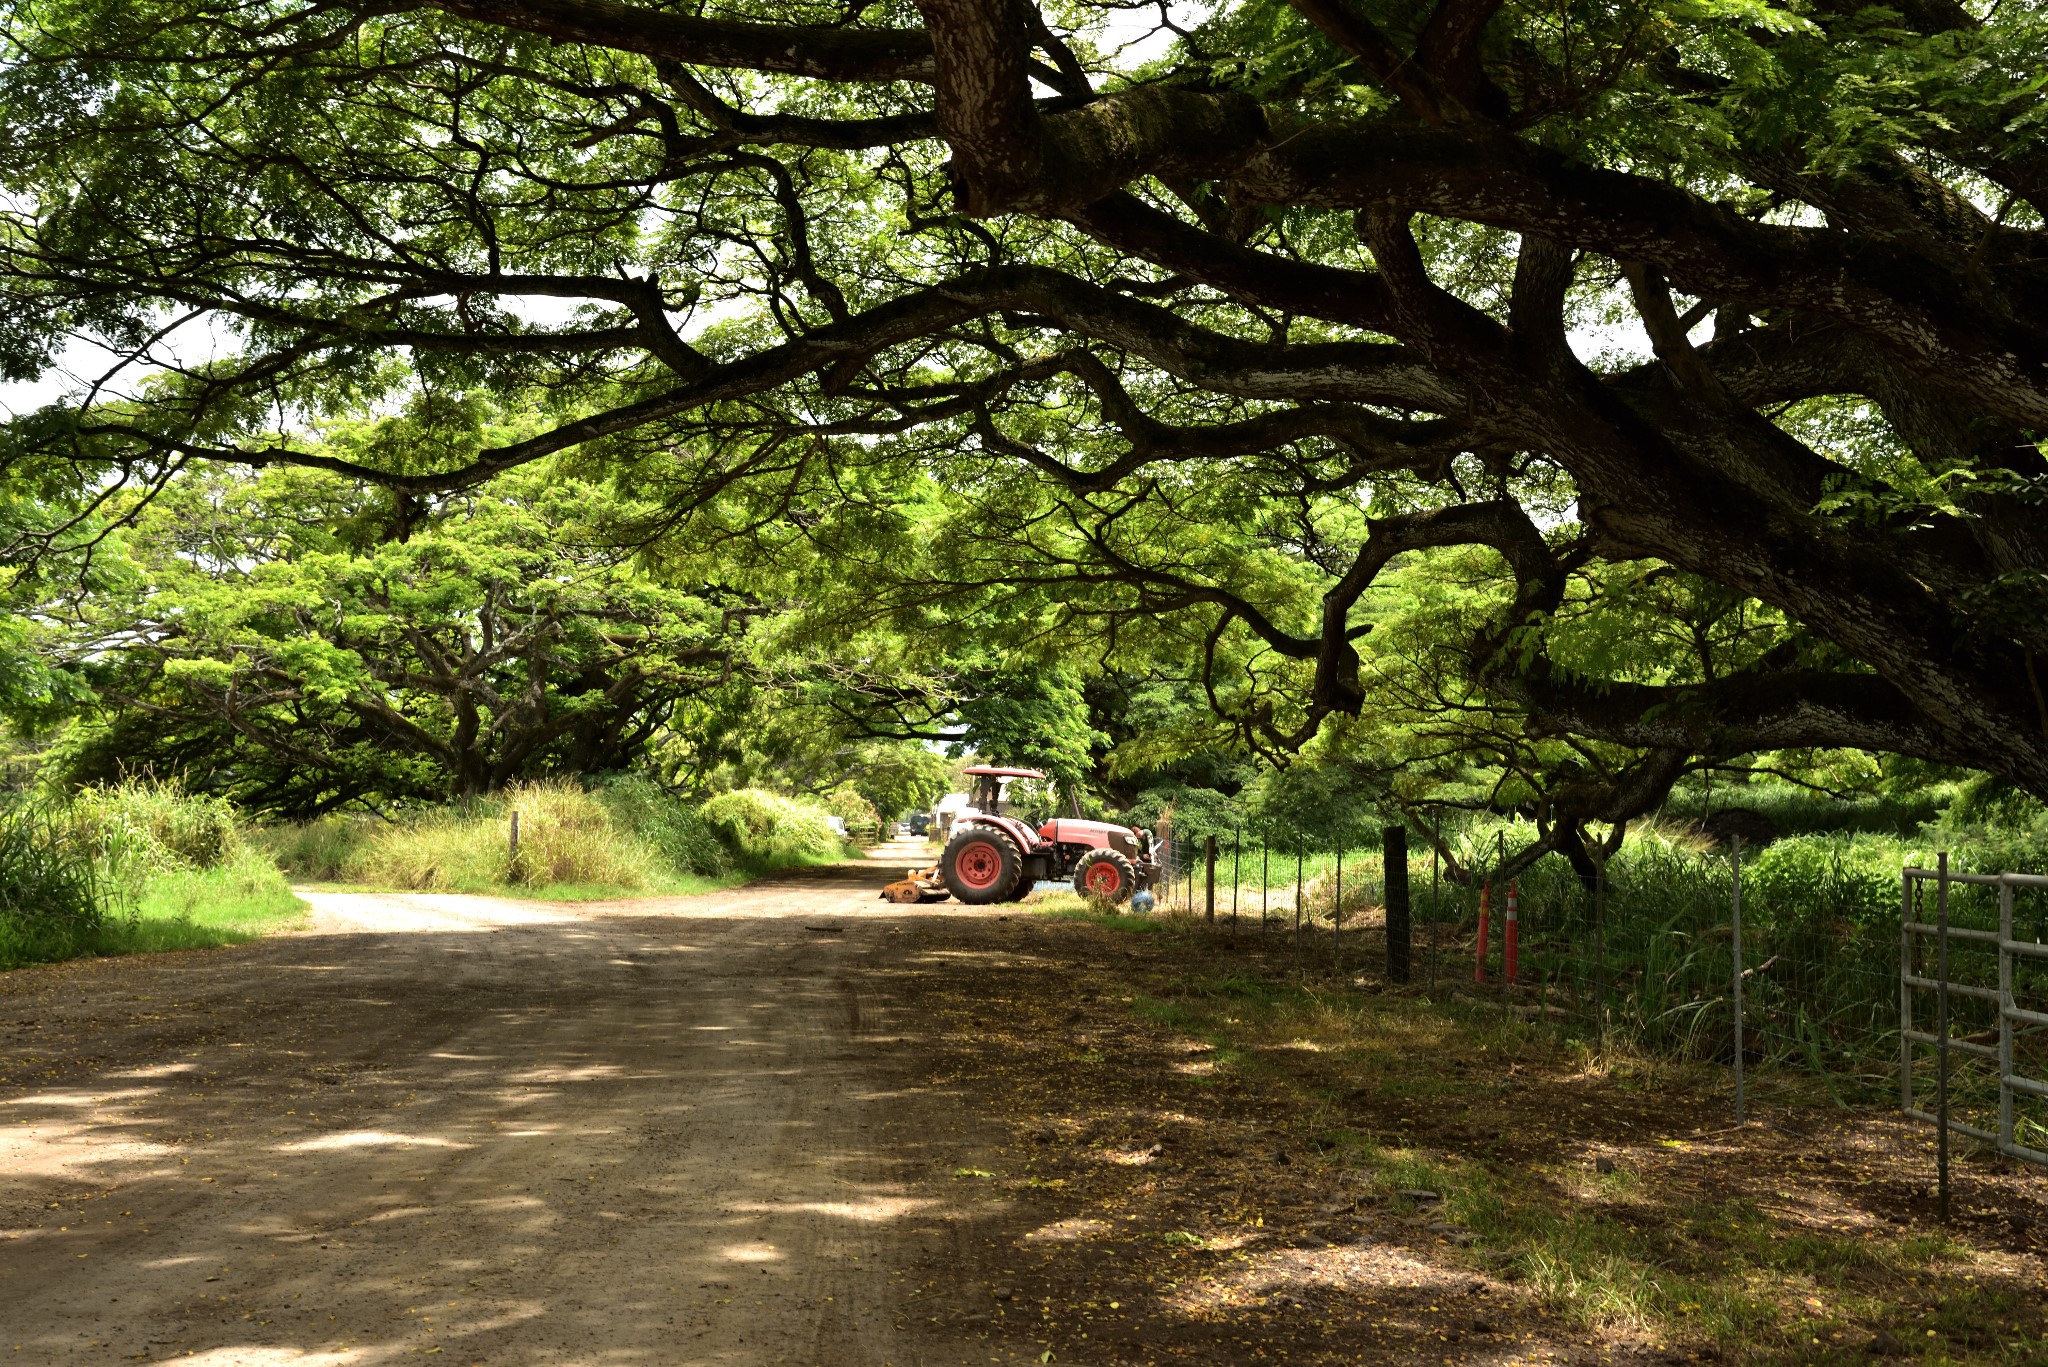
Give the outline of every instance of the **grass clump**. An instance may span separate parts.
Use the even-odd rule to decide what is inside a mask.
[[[372,815],[334,814],[307,821],[264,827],[252,832],[250,837],[291,880],[310,882],[342,882],[360,847],[372,841],[386,824]]]
[[[734,870],[735,852],[722,841],[699,807],[677,800],[645,776],[630,773],[610,779],[594,791],[615,820],[651,846],[677,871],[721,878]]]
[[[335,842],[343,846],[337,869],[339,881],[417,890],[483,891],[501,888],[512,880],[508,877],[509,851],[507,829],[503,819],[450,810],[433,812],[408,820],[353,832]]]
[[[96,786],[79,791],[72,800],[65,817],[74,830],[104,858],[154,869],[209,869],[231,858],[240,845],[238,822],[232,805],[219,797],[186,793],[173,782],[133,779],[112,787]]]
[[[1116,910],[1114,906],[1097,899],[1089,899],[1068,891],[1050,891],[1033,894],[1028,900],[1028,908],[1034,913],[1057,919],[1080,921],[1127,933],[1155,934],[1177,929],[1176,918],[1159,914],[1142,915]]]
[[[518,785],[507,790],[503,801],[520,816],[520,839],[515,852],[507,848],[505,882],[528,889],[563,886],[603,886],[645,891],[666,885],[678,873],[649,842],[614,817],[613,810],[583,788],[564,780]]]
[[[72,957],[84,951],[105,928],[113,890],[89,843],[70,825],[20,799],[0,807],[0,966]]]
[[[814,800],[786,797],[756,787],[723,793],[706,801],[698,811],[709,828],[735,852],[740,862],[748,867],[762,868],[831,861],[846,856],[846,843],[831,824],[831,812]]]

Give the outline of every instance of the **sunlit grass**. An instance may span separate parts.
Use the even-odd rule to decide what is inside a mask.
[[[275,866],[257,850],[243,848],[233,851],[224,862],[208,869],[176,869],[144,875],[128,907],[111,912],[98,925],[58,942],[46,936],[30,941],[0,921],[0,969],[72,958],[204,948],[249,941],[302,921],[308,905],[288,888]]]

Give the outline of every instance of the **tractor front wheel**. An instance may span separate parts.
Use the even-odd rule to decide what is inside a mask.
[[[1083,856],[1076,868],[1074,883],[1076,891],[1085,898],[1119,904],[1131,898],[1136,886],[1136,875],[1131,861],[1115,850],[1094,850]]]
[[[982,905],[1006,900],[1021,879],[1023,857],[1014,842],[1003,831],[977,826],[956,833],[949,842],[940,861],[942,879],[954,897],[965,904]]]

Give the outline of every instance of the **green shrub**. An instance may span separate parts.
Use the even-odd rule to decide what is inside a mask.
[[[131,779],[112,787],[89,787],[76,794],[66,815],[76,831],[100,858],[146,870],[204,869],[216,866],[231,856],[237,844],[237,823],[233,807],[222,798],[186,793],[174,782]]]
[[[850,832],[872,831],[879,826],[881,818],[874,804],[860,793],[849,786],[841,786],[826,795],[823,801],[826,810],[846,823]]]
[[[844,843],[829,821],[830,813],[816,800],[790,798],[754,787],[721,794],[706,801],[699,809],[704,822],[731,848],[742,862],[757,865],[837,858],[845,852]]]
[[[71,957],[85,951],[106,925],[115,896],[90,845],[68,820],[19,800],[0,806],[0,967]]]
[[[2003,872],[2048,873],[2048,817],[2033,816],[2017,802],[2005,805],[2010,821],[1965,822],[1952,815],[1921,830],[1917,862],[1933,867],[1937,850],[1950,851],[1953,867],[1969,872]]]
[[[358,848],[376,837],[389,824],[369,815],[333,814],[310,821],[261,828],[250,834],[249,839],[266,852],[287,877],[300,881],[332,882],[344,879]]]
[[[2048,805],[2022,791],[2009,781],[1982,774],[1961,786],[1944,818],[1960,827],[1990,827],[2018,830],[2037,828],[2048,822]]]
[[[1896,929],[1899,911],[1900,872],[1906,853],[1900,841],[1873,836],[1809,835],[1777,840],[1745,862],[1744,884],[1756,921],[1823,923],[1843,922],[1877,930]]]
[[[617,822],[656,850],[676,871],[716,877],[730,873],[734,858],[695,805],[679,801],[643,775],[632,774],[613,777],[595,791]]]

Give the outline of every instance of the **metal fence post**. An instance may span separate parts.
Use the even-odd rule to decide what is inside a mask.
[[[1917,958],[1915,925],[1918,894],[1918,887],[1910,871],[1902,871],[1901,906],[1902,929],[1900,999],[1901,1034],[1900,1041],[1900,1093],[1902,1110],[1912,1110],[1914,1101],[1913,1072],[1913,1042],[1911,1035],[1914,1027],[1913,988],[1908,980],[1914,973]]]
[[[1605,861],[1602,857],[1595,866],[1594,908],[1595,930],[1595,994],[1596,1030],[1604,1044],[1607,1026],[1605,942],[1604,910],[1605,906]]]
[[[1440,919],[1440,891],[1439,872],[1441,839],[1440,834],[1440,818],[1433,818],[1431,832],[1431,926],[1430,949],[1430,986],[1433,991],[1437,980],[1439,953]]]
[[[1492,882],[1490,878],[1482,883],[1479,892],[1475,949],[1474,984],[1483,984],[1486,980],[1485,968],[1490,929],[1489,923],[1491,903]]]
[[[1301,952],[1303,908],[1305,846],[1297,832],[1297,883],[1294,904],[1294,930],[1293,943],[1294,955],[1298,966]]]
[[[1268,932],[1268,910],[1270,886],[1269,869],[1270,846],[1262,840],[1261,879],[1261,931],[1262,937]]]
[[[1383,829],[1384,898],[1386,937],[1386,971],[1390,982],[1407,983],[1411,977],[1412,929],[1411,925],[1407,835],[1406,826],[1388,826]]]
[[[2014,1097],[2014,1074],[2012,1016],[2015,1006],[2013,975],[2013,954],[2008,947],[2016,938],[2013,926],[2014,910],[2014,891],[2011,881],[2002,881],[1999,887],[1999,944],[1998,1043],[1999,1145],[2002,1150],[2011,1151],[2015,1144]]]
[[[1743,988],[1743,963],[1741,933],[1741,839],[1736,835],[1731,844],[1732,893],[1731,914],[1733,966],[1732,998],[1734,1027],[1734,1068],[1736,1120],[1738,1125],[1746,1124],[1745,1103]]]
[[[1950,1052],[1948,852],[1940,851],[1937,862],[1937,1015],[1937,1145],[1938,1217],[1944,1224],[1948,1222],[1950,1170],[1949,1157],[1949,1095]]]
[[[1518,982],[1519,905],[1518,880],[1511,878],[1507,881],[1505,914],[1503,925],[1503,975],[1504,993]]]

